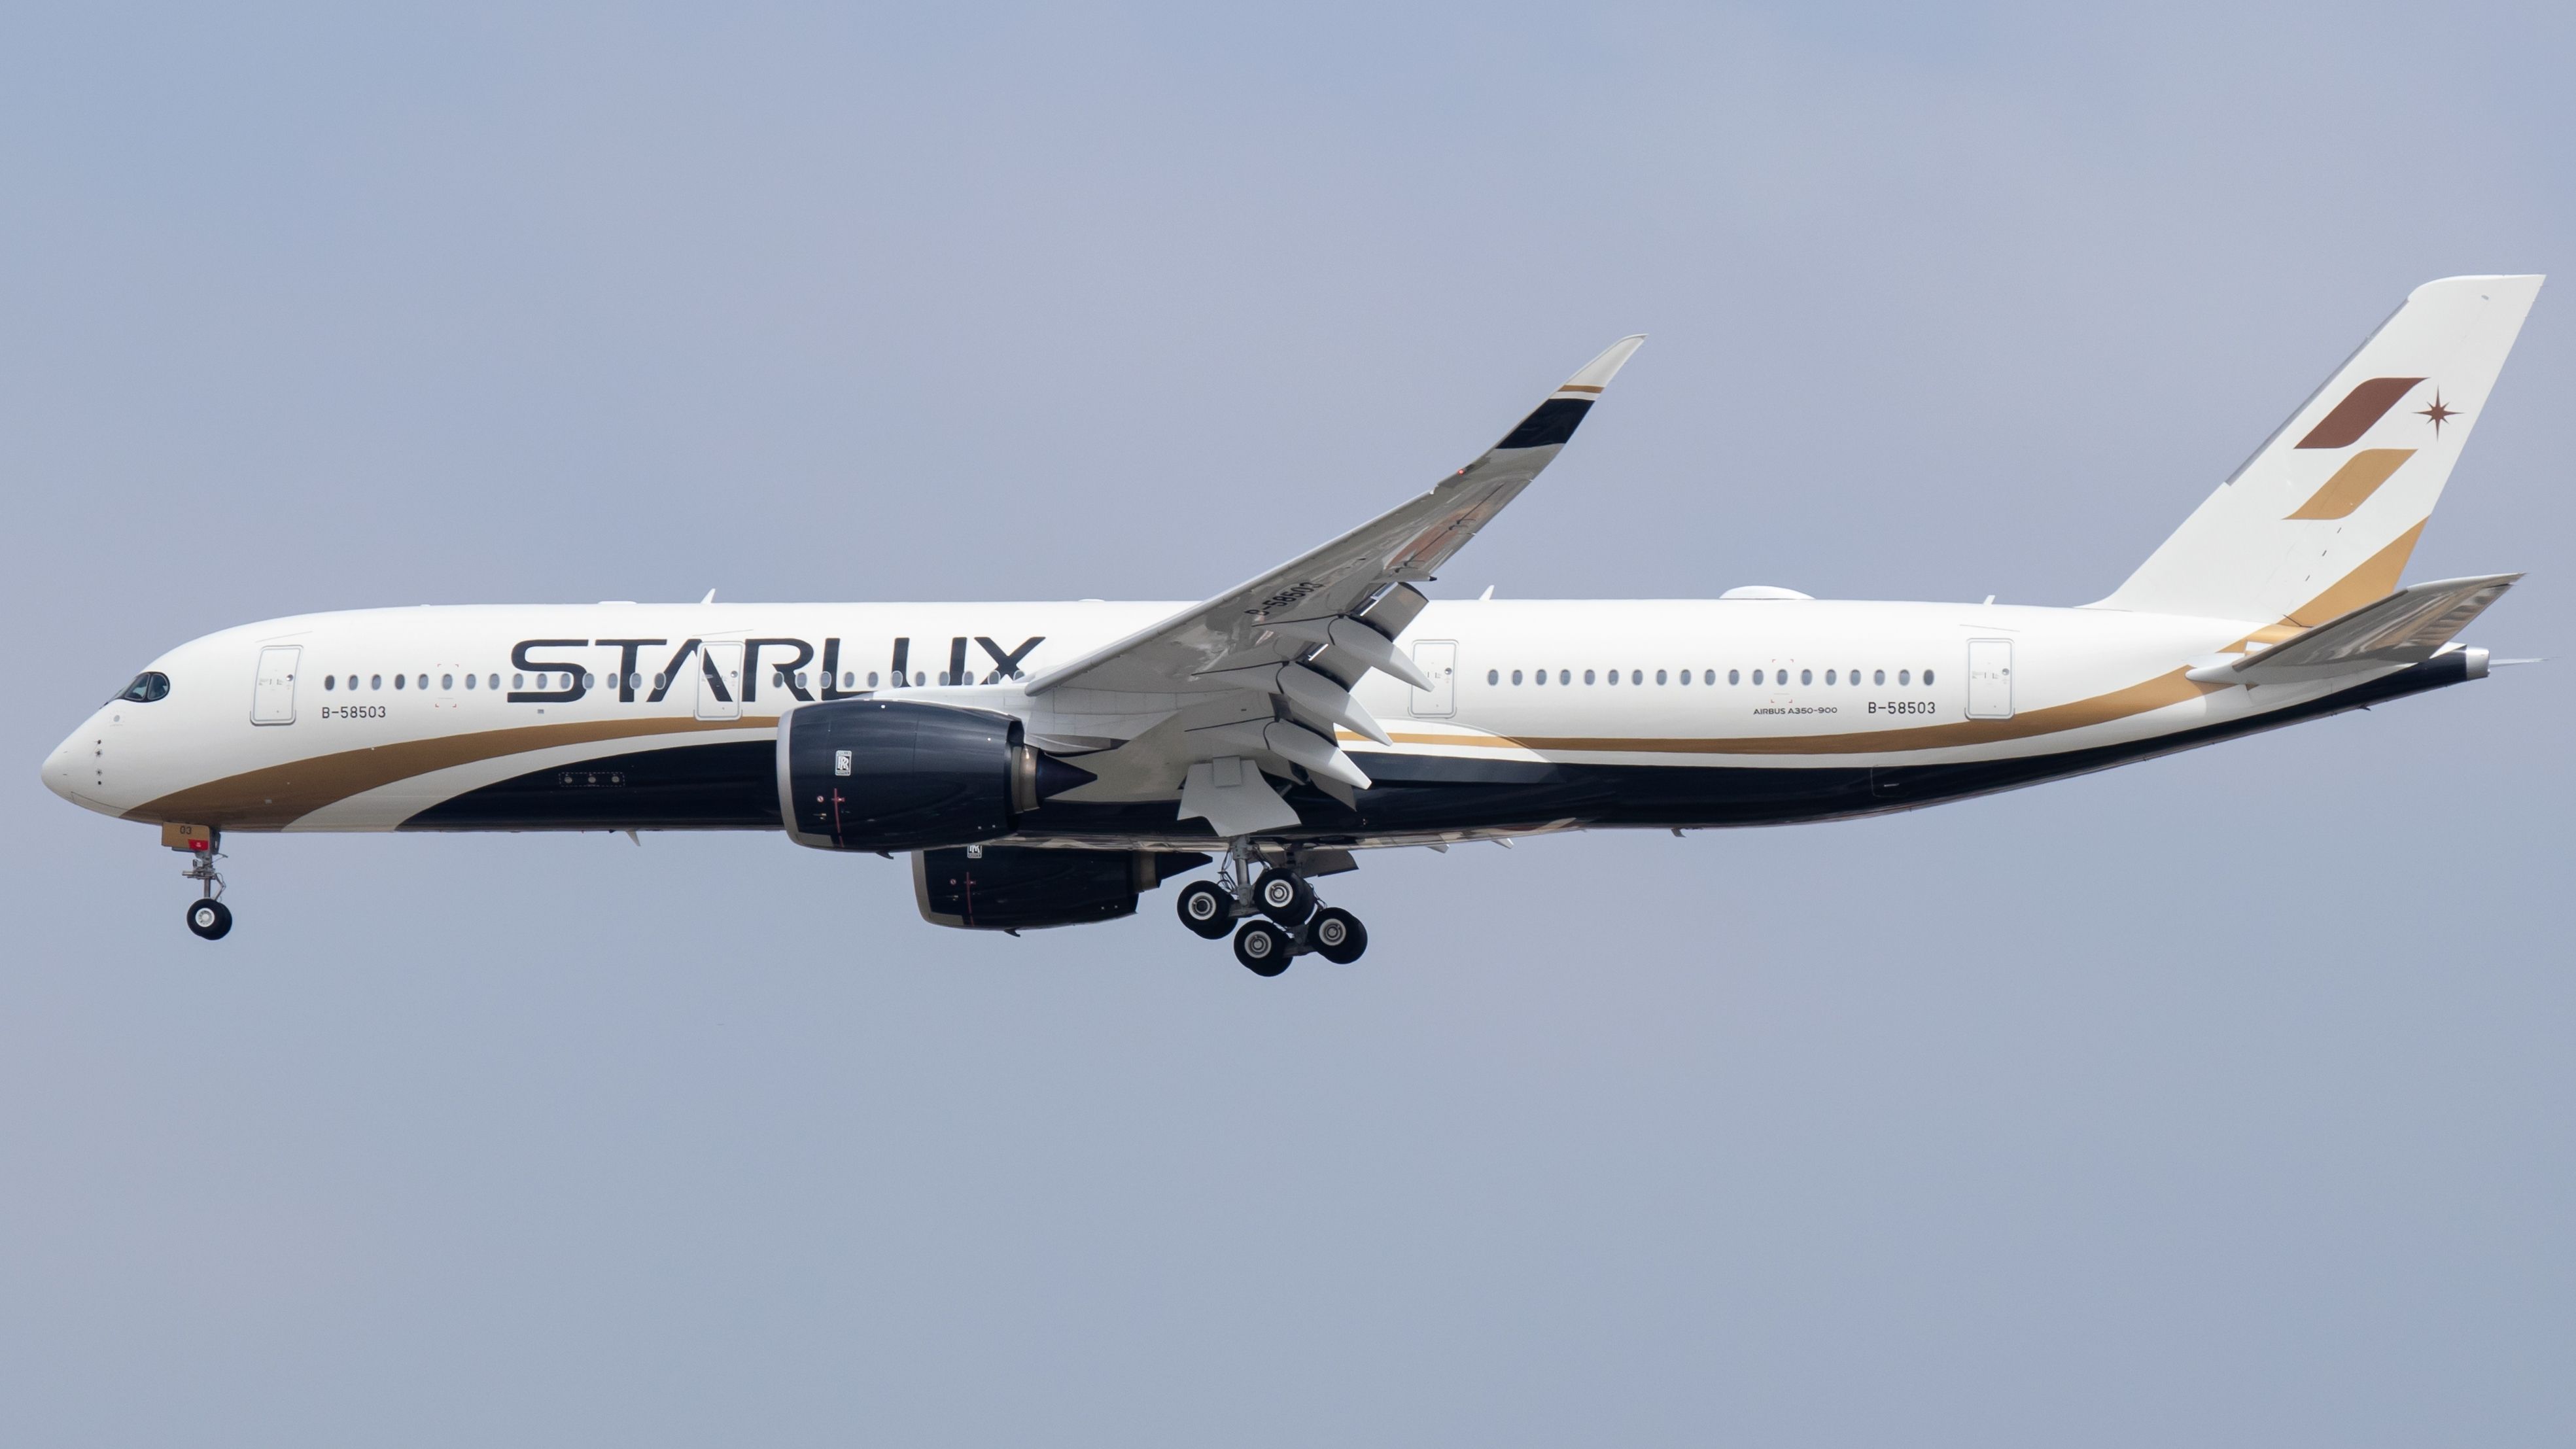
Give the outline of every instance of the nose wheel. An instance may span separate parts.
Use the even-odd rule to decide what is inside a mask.
[[[1358,961],[1367,948],[1368,932],[1351,911],[1321,905],[1309,881],[1292,865],[1266,868],[1248,892],[1237,886],[1249,873],[1249,842],[1242,842],[1214,880],[1191,881],[1179,894],[1175,911],[1186,928],[1205,939],[1218,940],[1231,935],[1234,955],[1240,964],[1262,977],[1276,977],[1300,955],[1317,954],[1339,965]]]
[[[188,904],[185,917],[189,931],[209,941],[222,939],[231,929],[234,915],[220,899],[225,884],[214,863],[219,852],[219,837],[214,829],[188,826],[165,826],[164,842],[191,854],[192,864],[180,873],[184,879],[201,885],[201,898]]]
[[[228,933],[232,925],[232,912],[219,900],[208,898],[190,904],[187,909],[186,918],[189,930],[203,939],[218,940]]]

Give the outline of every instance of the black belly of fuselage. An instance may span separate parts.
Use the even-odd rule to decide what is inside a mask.
[[[1798,823],[1909,809],[2086,773],[2447,686],[2467,679],[2465,656],[2455,653],[2288,709],[2136,742],[2002,760],[1895,766],[1748,767],[1563,764],[1415,755],[1365,756],[1374,784],[1352,807],[1308,785],[1284,791],[1304,823],[1276,836],[1330,845],[1374,837],[1543,828],[1703,828]],[[532,772],[471,791],[414,815],[401,828],[409,830],[780,830],[775,748],[767,742],[723,742],[652,749]],[[1018,817],[1021,838],[1103,841],[1213,837],[1202,820],[1175,822],[1171,801],[1079,805],[1056,799]]]

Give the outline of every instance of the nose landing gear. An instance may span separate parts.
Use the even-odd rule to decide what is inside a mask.
[[[181,873],[183,879],[201,884],[202,898],[189,904],[185,916],[188,928],[202,939],[219,940],[231,930],[233,915],[220,899],[225,883],[213,864],[219,853],[219,832],[212,827],[165,825],[163,831],[164,844],[192,855],[192,865]]]
[[[1265,869],[1247,893],[1238,884],[1250,874],[1251,842],[1238,840],[1215,881],[1199,880],[1184,887],[1176,903],[1181,923],[1195,934],[1212,941],[1233,935],[1233,950],[1238,962],[1259,976],[1274,977],[1284,972],[1296,956],[1312,953],[1340,965],[1356,962],[1367,948],[1367,930],[1353,913],[1334,907],[1323,907],[1295,860]]]

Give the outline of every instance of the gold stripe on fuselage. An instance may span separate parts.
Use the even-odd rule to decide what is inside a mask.
[[[177,820],[213,824],[236,830],[281,829],[308,814],[361,793],[441,769],[560,746],[708,731],[772,727],[776,718],[706,720],[690,719],[608,720],[521,726],[401,742],[333,753],[255,770],[175,791],[125,812],[124,818],[153,822]]]

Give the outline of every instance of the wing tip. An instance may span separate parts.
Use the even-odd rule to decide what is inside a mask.
[[[1576,372],[1556,391],[1560,394],[1598,395],[1646,340],[1646,334],[1640,333],[1623,337],[1604,350]]]

